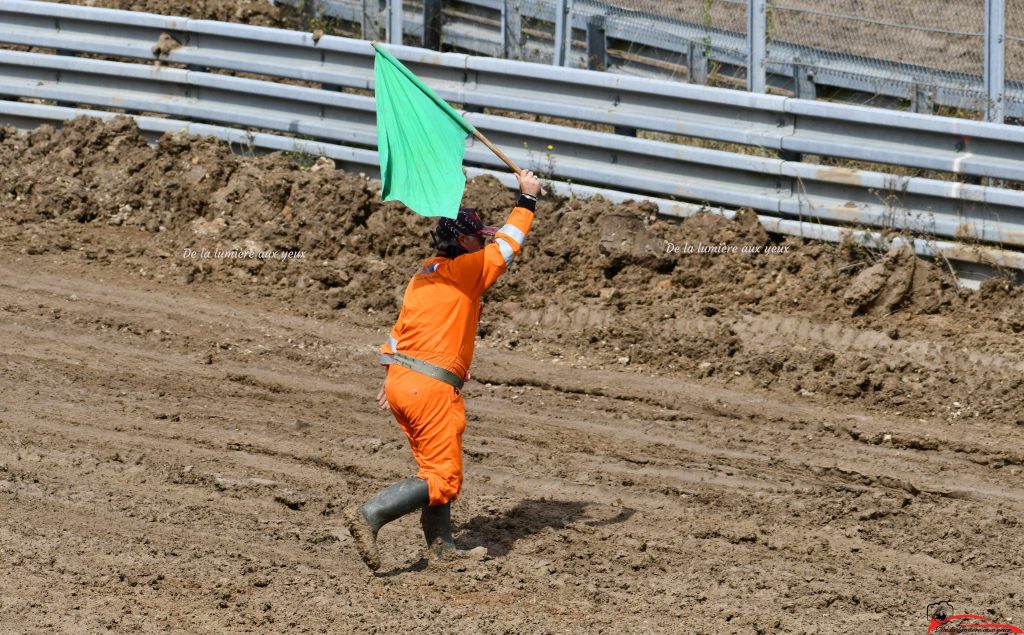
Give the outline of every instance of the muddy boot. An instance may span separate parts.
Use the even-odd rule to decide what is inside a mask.
[[[388,487],[360,507],[353,505],[345,509],[345,521],[354,539],[360,555],[369,568],[375,571],[381,566],[376,543],[377,534],[382,526],[408,513],[427,505],[429,498],[428,486],[425,480],[415,477],[411,477],[402,480]]]
[[[437,560],[446,560],[452,558],[460,558],[481,559],[487,555],[486,547],[478,547],[468,550],[457,549],[453,538],[450,511],[450,502],[442,505],[422,507],[421,521],[428,550],[428,555]]]

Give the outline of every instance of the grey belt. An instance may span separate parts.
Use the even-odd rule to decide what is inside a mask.
[[[400,353],[395,352],[393,359],[396,364],[427,376],[437,379],[454,387],[460,392],[464,384],[463,378],[448,370],[425,361]]]

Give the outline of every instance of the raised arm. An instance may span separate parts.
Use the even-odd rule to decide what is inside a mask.
[[[524,170],[517,176],[520,186],[520,193],[515,206],[505,223],[496,233],[494,242],[479,251],[460,256],[448,263],[446,273],[462,288],[475,295],[481,294],[495,282],[500,275],[504,272],[521,249],[522,244],[531,227],[540,187],[539,181],[531,171]]]

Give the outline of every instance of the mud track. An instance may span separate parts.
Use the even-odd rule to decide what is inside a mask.
[[[493,559],[447,570],[425,566],[414,520],[405,519],[384,532],[384,574],[372,577],[363,567],[340,520],[340,508],[413,470],[404,440],[393,422],[370,407],[378,377],[366,358],[381,336],[374,330],[296,316],[284,305],[234,296],[228,288],[197,292],[66,259],[6,257],[0,265],[3,351],[0,477],[3,612],[6,632],[393,632],[410,629],[468,633],[643,632],[823,633],[852,628],[916,633],[926,604],[946,596],[1010,619],[1021,617],[1021,526],[1024,492],[1017,430],[932,424],[798,402],[788,395],[757,394],[622,372],[558,368],[526,355],[485,346],[479,352],[478,382],[468,390],[471,421],[466,442],[467,488],[455,508],[461,542],[489,547]]]
[[[490,549],[486,562],[438,566],[424,561],[416,518],[406,518],[382,532],[383,568],[374,576],[360,563],[340,511],[415,469],[400,430],[372,401],[381,378],[373,354],[395,314],[401,283],[421,255],[423,225],[395,206],[374,203],[373,184],[330,168],[300,169],[285,157],[239,158],[212,141],[170,137],[149,148],[123,120],[104,125],[84,120],[28,136],[5,132],[0,187],[0,608],[3,632],[502,633],[747,633],[924,632],[924,606],[941,599],[1000,621],[1024,623],[1024,449],[1020,443],[1018,293],[991,283],[981,293],[959,292],[942,283],[941,269],[926,262],[895,304],[881,308],[860,287],[888,270],[890,283],[906,264],[899,254],[866,254],[792,241],[790,253],[755,262],[726,256],[666,260],[651,244],[774,240],[746,221],[698,217],[677,225],[652,220],[643,206],[571,201],[546,202],[522,259],[491,294],[467,397],[466,488],[453,510],[461,543]],[[284,262],[185,262],[182,248],[250,245],[305,249],[306,259]],[[507,193],[480,180],[467,192],[489,221],[507,207]],[[868,382],[852,391],[850,377]]]

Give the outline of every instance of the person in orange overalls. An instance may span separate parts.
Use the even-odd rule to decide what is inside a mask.
[[[375,538],[383,525],[420,508],[422,529],[431,555],[478,556],[487,551],[482,547],[468,551],[457,550],[452,535],[450,504],[459,496],[463,480],[461,440],[466,424],[462,385],[469,378],[483,293],[504,273],[519,250],[531,226],[541,185],[533,173],[525,169],[517,175],[521,195],[503,227],[485,227],[473,209],[461,208],[456,219],[441,218],[433,234],[437,255],[425,261],[406,288],[399,317],[381,351],[381,362],[387,369],[385,382],[377,396],[381,409],[390,409],[406,436],[419,469],[415,477],[408,477],[388,487],[361,506],[348,506],[344,517],[364,562],[374,571],[381,565]],[[485,237],[493,235],[494,241],[485,245]]]

